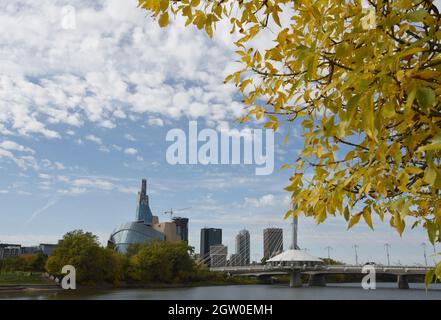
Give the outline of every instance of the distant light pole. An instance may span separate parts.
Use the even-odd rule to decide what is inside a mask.
[[[389,252],[390,244],[386,243],[385,245],[387,256],[388,267],[389,265],[390,267],[390,256]]]
[[[324,248],[327,250],[328,257],[328,260],[330,260],[330,252],[333,248],[330,246],[328,246]]]
[[[358,245],[354,245],[353,247],[355,251],[355,260],[357,266],[358,264],[358,254],[357,250],[359,247]]]
[[[425,266],[427,267],[428,265],[427,259],[426,246],[427,246],[425,242],[424,242],[420,245],[423,247],[424,253]]]
[[[435,245],[433,245],[434,256],[433,260],[434,262],[435,267],[437,263],[436,262],[436,258],[437,254]]]

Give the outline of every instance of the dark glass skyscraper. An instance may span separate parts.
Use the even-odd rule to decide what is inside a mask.
[[[176,224],[176,232],[180,239],[186,242],[188,242],[188,223],[189,219],[187,218],[175,217],[172,219],[175,224]]]
[[[209,266],[210,264],[209,260],[210,246],[214,245],[218,245],[222,244],[222,229],[210,228],[203,228],[202,230],[201,228],[200,249],[200,257],[204,262],[205,260]]]

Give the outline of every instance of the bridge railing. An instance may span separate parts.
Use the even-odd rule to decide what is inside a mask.
[[[342,272],[342,273],[349,272],[361,272],[363,267],[362,265],[319,265],[311,266],[307,267],[306,265],[302,266],[280,265],[273,266],[269,265],[259,265],[257,266],[242,266],[218,267],[210,268],[211,271],[219,272],[242,273],[249,273],[267,271],[276,271],[298,269],[296,270],[315,271]],[[376,265],[372,265],[377,271],[382,272],[405,272],[403,273],[420,272],[418,273],[427,272],[431,267],[407,266],[392,266]]]

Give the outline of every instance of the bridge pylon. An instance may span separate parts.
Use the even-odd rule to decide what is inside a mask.
[[[302,287],[302,285],[301,274],[299,270],[294,270],[290,272],[290,286],[291,288],[295,288]]]

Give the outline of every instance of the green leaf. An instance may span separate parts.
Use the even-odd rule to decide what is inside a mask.
[[[435,93],[430,87],[423,87],[418,89],[416,93],[416,98],[419,105],[423,110],[425,113],[429,113],[430,108],[434,106],[436,102],[436,98]]]
[[[425,9],[420,9],[418,10],[407,14],[407,19],[413,22],[421,22],[425,18],[428,13]]]

